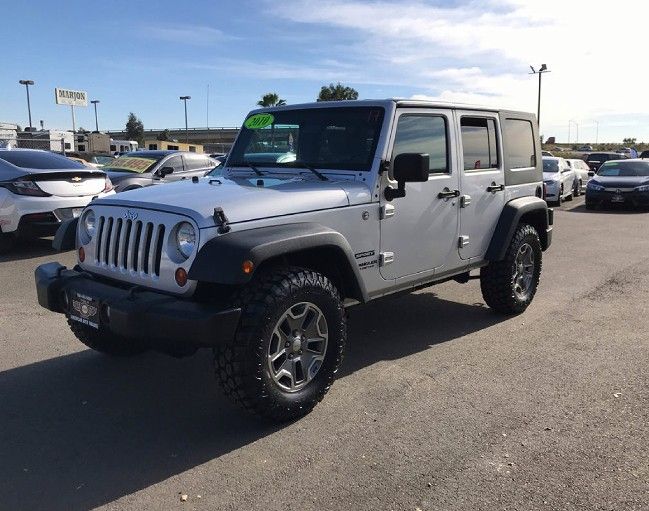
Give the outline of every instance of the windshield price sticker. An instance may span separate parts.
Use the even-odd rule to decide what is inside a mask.
[[[120,157],[115,160],[108,165],[112,169],[121,169],[133,171],[141,173],[147,170],[150,166],[157,161],[153,159],[140,158],[130,157],[132,158],[124,157]]]
[[[269,113],[263,113],[257,114],[251,116],[244,121],[244,126],[249,129],[261,129],[266,127],[270,125],[274,122],[274,116]]]

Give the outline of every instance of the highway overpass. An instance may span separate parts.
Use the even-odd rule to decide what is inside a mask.
[[[184,128],[169,129],[170,139],[185,142],[187,138],[194,143],[203,144],[206,152],[227,152],[234,141],[239,131],[239,127],[211,127],[209,128],[189,128],[186,133]],[[155,139],[165,129],[144,129],[144,139]],[[119,140],[127,138],[125,131],[108,131],[111,138]]]

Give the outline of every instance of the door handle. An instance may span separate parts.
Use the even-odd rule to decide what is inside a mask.
[[[439,192],[438,197],[439,199],[443,199],[456,198],[460,196],[460,191],[458,190],[449,190],[448,188],[444,188],[443,191]]]
[[[494,193],[500,191],[504,191],[505,187],[505,185],[504,184],[496,185],[495,182],[486,188],[488,192],[492,192]]]

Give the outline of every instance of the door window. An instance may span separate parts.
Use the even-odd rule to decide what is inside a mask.
[[[526,120],[512,119],[506,119],[504,127],[505,131],[505,138],[507,141],[506,152],[507,160],[511,169],[535,167],[536,162],[533,131],[531,122]]]
[[[184,169],[183,166],[182,158],[179,154],[178,156],[174,156],[165,161],[162,166],[165,167],[172,167],[174,173],[183,172]]]
[[[399,117],[395,138],[392,157],[393,161],[396,156],[403,153],[419,153],[428,154],[430,159],[429,168],[430,173],[449,173],[447,125],[446,117],[441,116],[404,114]]]
[[[464,170],[469,171],[499,168],[498,148],[498,144],[496,132],[496,124],[494,119],[473,117],[462,117],[461,122],[461,133],[463,150]]]

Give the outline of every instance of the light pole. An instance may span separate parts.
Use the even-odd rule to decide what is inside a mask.
[[[596,120],[594,121],[596,124],[596,140],[595,142],[597,145],[598,141],[599,124],[599,123],[600,122]]]
[[[28,112],[29,122],[30,132],[32,129],[32,124],[31,111],[30,102],[29,87],[30,85],[34,85],[34,81],[32,80],[19,80],[20,85],[25,85],[26,89],[27,100]]]
[[[188,127],[187,114],[187,100],[191,100],[191,96],[180,96],[180,98],[178,98],[184,102],[185,122],[186,138],[186,142],[189,143]]]
[[[537,72],[534,67],[530,66],[532,72],[529,74],[538,74],[539,79],[538,90],[538,96],[537,117],[537,121],[539,125],[539,131],[540,129],[540,120],[541,98],[541,93],[542,73],[550,72],[547,67],[546,64],[542,64],[540,69]]]
[[[95,119],[96,123],[96,130],[97,134],[99,132],[98,125],[98,119],[97,108],[97,104],[100,103],[100,100],[91,100],[91,102],[94,106]]]

